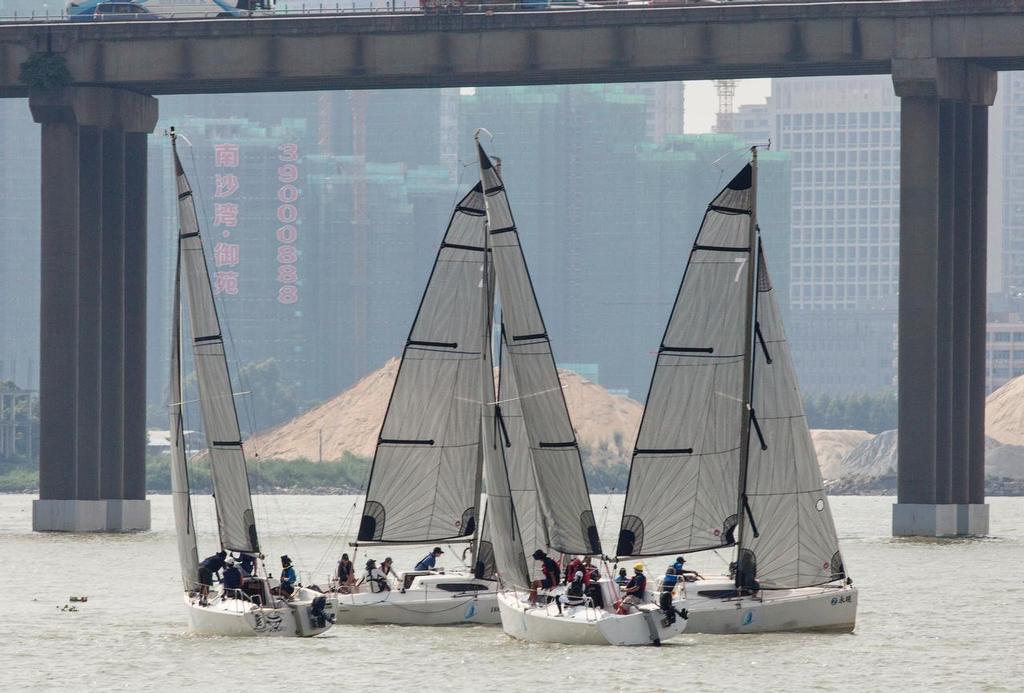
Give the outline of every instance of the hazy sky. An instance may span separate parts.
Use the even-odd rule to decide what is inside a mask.
[[[690,133],[704,133],[711,132],[718,106],[717,94],[712,81],[694,81],[686,83],[685,100],[685,130]],[[742,104],[763,103],[770,92],[771,79],[751,79],[739,81],[734,103],[736,107]]]

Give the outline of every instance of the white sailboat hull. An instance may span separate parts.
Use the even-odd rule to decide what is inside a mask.
[[[645,604],[638,610],[625,616],[594,607],[564,607],[560,616],[555,603],[533,606],[523,601],[515,592],[500,592],[497,597],[504,632],[512,637],[526,641],[584,645],[647,645],[658,644],[679,634],[687,628],[687,619],[677,618],[672,625],[666,625],[661,611],[655,604]],[[673,604],[679,610],[683,605],[681,600]]]
[[[365,591],[352,594],[335,593],[330,596],[328,606],[334,612],[336,623],[350,625],[376,625],[385,624],[415,626],[438,626],[463,624],[496,625],[501,621],[496,599],[496,582],[476,579],[468,574],[425,574],[413,578],[409,587],[403,591],[398,589],[376,593]]]
[[[196,596],[185,594],[184,599],[191,632],[202,635],[245,637],[265,636],[286,637],[310,637],[325,632],[333,625],[329,620],[322,628],[312,621],[311,610],[312,600],[309,595],[301,594],[295,601],[276,600],[276,605],[260,608],[247,601],[236,599],[223,599],[211,596],[208,606],[202,606]]]
[[[727,577],[720,580],[700,581],[686,584],[686,598],[683,603],[689,614],[688,633],[723,634],[813,631],[822,632],[851,632],[855,629],[858,591],[851,586],[835,587],[812,587],[790,590],[763,590],[756,595],[728,598],[702,597],[701,592],[732,589],[733,583]]]

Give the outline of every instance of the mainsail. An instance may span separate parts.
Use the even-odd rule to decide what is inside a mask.
[[[197,587],[198,565],[197,545],[191,504],[184,435],[181,377],[181,329],[180,252],[176,266],[172,307],[173,313],[170,382],[169,393],[170,401],[170,433],[171,457],[170,466],[173,506],[179,559],[184,587],[187,592]]]
[[[485,276],[485,214],[481,186],[477,185],[455,207],[406,344],[374,456],[358,537],[358,541],[417,543],[473,537],[476,528],[481,472],[481,360],[486,349],[487,282]]]
[[[181,272],[188,295],[194,361],[197,374],[202,415],[209,453],[221,546],[224,550],[257,553],[259,549],[245,460],[222,336],[190,186],[175,148],[174,159],[179,207],[179,253]]]
[[[845,577],[838,541],[816,454],[804,414],[800,393],[777,302],[762,253],[759,264],[757,311],[757,342],[754,348],[753,387],[753,408],[763,443],[757,435],[751,435],[746,491],[749,514],[743,523],[739,541],[741,554],[751,567],[756,568],[756,578],[763,588],[797,588],[827,583]]]
[[[548,336],[537,302],[501,177],[482,147],[478,146],[482,182],[486,204],[487,226],[506,331],[507,361],[515,379],[535,475],[551,548],[566,554],[599,554],[601,549],[576,438],[569,417]]]
[[[689,552],[729,545],[735,542],[743,407],[747,299],[751,291],[748,263],[751,257],[749,236],[753,198],[751,165],[747,165],[714,199],[708,207],[692,249],[666,330],[661,342],[632,461],[623,516],[616,553],[619,557]]]

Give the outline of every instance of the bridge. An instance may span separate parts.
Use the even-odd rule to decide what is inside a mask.
[[[660,7],[519,11],[469,6],[462,14],[352,13],[293,17],[0,25],[0,97],[28,96],[32,115],[42,126],[42,260],[40,390],[40,499],[34,503],[33,525],[40,530],[116,530],[148,527],[144,466],[145,183],[146,139],[157,121],[157,94],[585,83],[891,73],[901,105],[899,396],[899,498],[893,512],[894,534],[937,536],[983,534],[988,531],[988,507],[984,502],[985,288],[988,109],[994,100],[997,70],[1024,68],[1024,0],[828,0],[817,2],[744,2]]]

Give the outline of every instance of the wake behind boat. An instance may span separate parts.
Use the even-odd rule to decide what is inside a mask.
[[[170,129],[179,218],[173,305],[170,385],[171,477],[176,536],[184,589],[184,603],[193,633],[233,636],[312,636],[330,629],[331,621],[325,610],[326,598],[310,590],[257,575],[257,563],[261,548],[255,522],[245,460],[225,351],[191,188],[176,150],[176,134]],[[181,372],[182,354],[182,278],[188,295],[188,313],[201,412],[207,442],[221,551],[200,563],[193,518],[184,435],[184,409]],[[224,570],[223,592],[210,595],[213,574]],[[238,552],[240,564],[249,565],[246,578],[227,552]],[[227,582],[229,571],[238,584]]]
[[[736,557],[730,576],[684,583],[685,604],[690,616],[690,632],[719,633],[791,631],[853,631],[858,595],[847,576],[820,471],[804,414],[796,377],[761,244],[757,222],[757,148],[752,149],[752,161],[710,202],[692,250],[659,351],[635,449],[616,554],[621,558],[674,555],[736,546]]]
[[[503,629],[510,636],[529,641],[573,644],[656,645],[686,629],[686,615],[670,600],[655,605],[646,589],[626,599],[609,577],[598,577],[585,589],[583,571],[566,577],[574,583],[563,591],[554,582],[552,569],[541,579],[529,569],[530,559],[547,560],[547,550],[566,556],[600,556],[602,552],[578,446],[561,387],[547,330],[538,304],[500,173],[477,141],[487,221],[486,249],[492,256],[502,312],[498,399],[485,410],[484,445],[488,503],[484,526],[485,541],[491,545],[501,586],[498,601]],[[542,582],[547,591],[538,593],[537,583]]]

